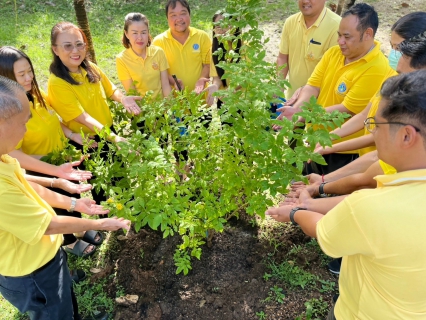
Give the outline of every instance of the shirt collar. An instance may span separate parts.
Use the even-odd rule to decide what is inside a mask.
[[[81,73],[72,73],[71,71],[70,76],[71,74],[72,78],[78,81],[80,79],[85,79],[87,75],[87,72],[85,68],[84,70],[84,68],[80,66],[79,69]]]
[[[138,56],[132,49],[131,47],[130,47],[126,49],[129,55],[134,59],[141,58],[142,60],[142,57]],[[146,57],[151,56],[153,55],[153,51],[152,44],[150,46],[146,48]]]
[[[375,177],[377,183],[377,187],[393,186],[404,185],[409,183],[420,182],[426,182],[426,169],[420,169],[414,170],[405,171],[389,175],[380,175]]]
[[[195,28],[189,27],[189,32],[190,30],[189,37],[191,37],[195,34],[197,33],[197,29]],[[171,29],[169,28],[166,33],[165,36],[167,38],[174,39],[171,33]]]
[[[377,56],[377,54],[381,53],[380,49],[381,45],[380,41],[374,40],[374,48],[366,54],[366,55],[359,59],[359,60],[363,59],[367,62],[369,62]]]

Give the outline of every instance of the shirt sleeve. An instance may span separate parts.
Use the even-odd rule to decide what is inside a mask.
[[[48,82],[48,94],[51,106],[62,119],[66,122],[68,122],[76,118],[85,112],[85,111],[72,88],[72,85],[68,83],[64,80],[51,75]]]
[[[347,197],[333,209],[326,214],[317,224],[316,230],[318,242],[323,251],[328,255],[335,258],[357,254],[364,254],[368,255],[372,253],[371,246],[363,235],[363,233],[359,226],[355,217],[354,212],[349,202]]]
[[[383,79],[383,72],[367,71],[363,75],[359,76],[356,80],[351,86],[342,103],[348,110],[356,114],[360,113],[368,104],[375,94],[377,92],[378,84],[382,83]]]
[[[281,54],[288,55],[289,53],[289,36],[287,30],[288,26],[288,22],[289,20],[287,19],[284,24],[282,31],[280,44],[279,47],[279,51]]]
[[[160,72],[169,69],[169,65],[165,54],[163,49],[159,47],[158,48],[158,54],[159,62]]]
[[[202,34],[201,54],[202,56],[202,62],[204,65],[209,64],[210,64],[211,56],[211,50],[212,44],[209,36],[204,32]]]
[[[210,77],[216,77],[218,76],[217,72],[216,67],[214,64],[213,57],[211,57],[210,66]]]
[[[322,81],[324,77],[324,75],[327,70],[327,68],[329,60],[330,50],[328,50],[324,55],[316,66],[311,76],[308,80],[307,84],[316,87],[321,88]]]
[[[12,185],[7,187],[1,194],[1,204],[0,213],[2,217],[0,220],[0,229],[12,234],[24,242],[31,245],[40,241],[51,221],[52,215],[35,200],[26,195],[17,187]]]
[[[98,68],[96,68],[100,75],[101,79],[101,83],[104,89],[105,93],[108,98],[112,96],[113,94],[117,89],[117,87],[113,84],[102,70]],[[92,65],[93,67],[93,64]]]
[[[117,56],[116,59],[116,68],[118,77],[120,81],[123,81],[128,80],[133,78],[131,76],[124,61],[122,56]]]

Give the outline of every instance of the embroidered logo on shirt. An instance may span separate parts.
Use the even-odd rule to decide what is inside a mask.
[[[159,65],[154,61],[152,64],[152,68],[155,70],[159,70]]]
[[[196,44],[193,45],[193,47],[194,51],[198,51],[200,49],[200,45],[196,43]]]
[[[346,85],[343,81],[340,85],[339,83],[338,90],[339,93],[345,93],[347,89],[347,86]]]

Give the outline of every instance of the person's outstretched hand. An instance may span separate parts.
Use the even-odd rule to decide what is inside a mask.
[[[139,96],[123,96],[122,100],[121,98],[121,103],[122,103],[127,112],[133,115],[137,115],[140,114],[141,111],[139,107],[136,102],[137,100],[141,100],[143,98]]]
[[[76,203],[75,208],[74,210],[89,215],[103,215],[109,213],[109,211],[110,210],[104,209],[102,205],[97,205],[95,201],[89,198],[80,198],[82,199],[77,199]]]
[[[56,167],[57,169],[55,174],[57,177],[69,180],[83,181],[88,180],[92,177],[92,173],[89,171],[77,170],[73,168],[81,164],[85,157],[81,157],[80,161],[68,162]]]
[[[110,218],[102,219],[98,220],[100,224],[100,230],[113,231],[120,230],[118,229],[123,229],[130,230],[131,221],[130,223],[130,221],[123,218],[122,218],[112,217],[114,218]]]

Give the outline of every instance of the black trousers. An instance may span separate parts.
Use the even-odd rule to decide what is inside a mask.
[[[344,154],[335,153],[331,154],[323,156],[327,164],[326,166],[322,165],[312,162],[309,164],[305,163],[303,174],[305,175],[309,174],[314,173],[321,175],[325,175],[339,169],[353,161],[360,156],[357,154]]]

